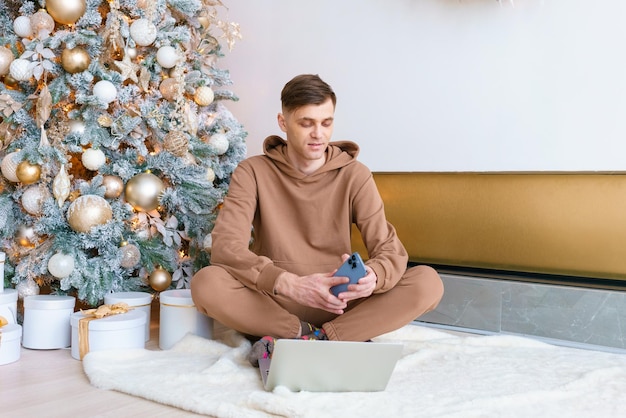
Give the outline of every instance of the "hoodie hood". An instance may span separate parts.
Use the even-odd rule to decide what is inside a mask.
[[[287,141],[280,137],[274,135],[266,138],[263,145],[264,154],[274,162],[281,171],[290,176],[296,178],[314,177],[326,172],[342,168],[356,161],[359,151],[359,147],[356,143],[349,141],[344,141],[330,142],[326,151],[326,163],[315,172],[308,176],[297,170],[291,163],[287,154]]]

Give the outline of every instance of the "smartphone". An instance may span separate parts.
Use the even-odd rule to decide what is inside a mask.
[[[351,280],[348,283],[337,285],[330,288],[331,292],[336,296],[340,293],[346,291],[349,284],[356,284],[358,280],[366,275],[366,270],[363,261],[358,252],[354,252],[339,268],[334,275],[336,277],[347,277]]]

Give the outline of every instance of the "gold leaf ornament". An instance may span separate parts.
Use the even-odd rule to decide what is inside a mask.
[[[41,91],[37,100],[37,121],[38,127],[42,127],[49,118],[51,113],[52,105],[52,97],[49,90],[47,85],[44,85]]]

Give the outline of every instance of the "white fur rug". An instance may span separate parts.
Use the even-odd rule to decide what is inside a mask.
[[[133,350],[100,351],[87,354],[83,361],[84,370],[93,386],[115,390],[198,413],[219,417],[389,417],[594,417],[613,417],[624,416],[626,401],[626,355],[553,346],[542,342],[515,336],[476,336],[462,337],[419,325],[409,325],[397,331],[380,337],[377,341],[400,341],[404,343],[403,357],[397,364],[386,391],[370,393],[293,393],[281,386],[271,393],[263,390],[258,370],[250,366],[245,357],[251,344],[235,332],[226,335],[222,341],[212,341],[189,335],[168,351]]]

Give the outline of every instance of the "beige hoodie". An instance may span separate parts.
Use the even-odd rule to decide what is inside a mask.
[[[300,275],[332,271],[340,265],[342,253],[351,253],[351,225],[355,222],[362,235],[370,259],[366,262],[375,272],[378,278],[375,293],[385,292],[397,283],[406,270],[408,256],[392,225],[386,221],[383,204],[369,169],[356,160],[359,150],[356,144],[348,141],[331,142],[327,150],[326,163],[314,173],[306,176],[294,168],[287,157],[287,142],[276,136],[269,136],[264,143],[264,155],[254,156],[241,162],[232,175],[228,194],[221,209],[212,233],[213,238],[211,264],[223,267],[247,287],[272,292],[277,276],[285,271]],[[251,246],[251,227],[253,237]]]

